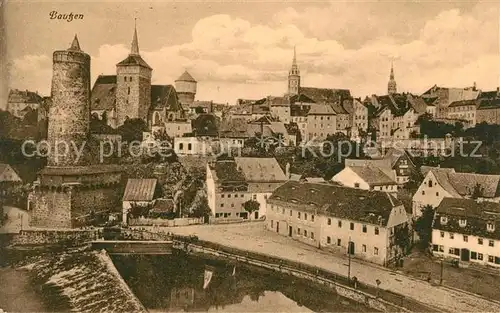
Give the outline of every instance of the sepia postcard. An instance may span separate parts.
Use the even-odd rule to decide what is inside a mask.
[[[104,0],[56,1],[0,0],[0,312],[465,312],[500,312],[500,1],[359,0],[355,1],[169,0],[146,1]]]

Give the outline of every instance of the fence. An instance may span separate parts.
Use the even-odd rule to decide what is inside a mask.
[[[155,218],[157,219],[149,218],[145,218],[141,217],[137,219],[129,219],[128,224],[131,226],[157,226],[168,227],[183,226],[201,224],[204,222],[203,218],[183,218],[167,219]]]
[[[302,274],[306,278],[314,277],[314,280],[320,283],[332,285],[333,284],[340,285],[352,291],[363,293],[362,297],[364,302],[368,304],[378,298],[386,302],[385,305],[393,304],[412,312],[440,312],[436,309],[418,301],[393,292],[388,290],[357,282],[355,290],[351,288],[355,285],[346,276],[340,275],[314,266],[299,262],[270,256],[265,254],[243,250],[235,248],[223,246],[215,243],[199,240],[195,237],[188,237],[175,235],[170,238],[183,243],[185,248],[190,246],[185,244],[187,243],[202,250],[209,249],[216,252],[220,255],[227,257],[232,257],[236,256],[243,257],[247,262],[262,266],[261,262],[267,264],[273,264],[281,271]],[[271,268],[274,266],[267,266],[266,267]],[[237,260],[241,260],[236,257]]]

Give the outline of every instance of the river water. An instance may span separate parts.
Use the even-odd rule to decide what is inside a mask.
[[[232,264],[219,261],[183,256],[113,255],[112,259],[118,270],[133,292],[150,312],[183,312],[195,311],[218,312],[366,312],[373,311],[357,303],[341,297],[325,287],[303,280],[259,268]],[[207,269],[214,273],[206,289],[204,289],[204,276]]]

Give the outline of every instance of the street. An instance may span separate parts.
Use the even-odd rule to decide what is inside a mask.
[[[347,262],[347,257],[330,254],[269,231],[265,230],[263,221],[244,224],[212,225],[199,225],[180,227],[161,228],[162,231],[183,235],[196,235],[202,240],[210,241],[232,247],[266,254],[323,268],[329,271],[346,276],[348,271]],[[390,290],[438,308],[444,311],[455,312],[500,312],[500,303],[490,301],[473,294],[432,285],[424,281],[414,279],[382,267],[357,260],[352,258],[351,267],[351,277],[356,276],[360,282],[376,286],[376,279],[380,281],[380,288]]]

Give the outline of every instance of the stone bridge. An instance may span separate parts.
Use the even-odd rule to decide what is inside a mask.
[[[96,250],[106,250],[110,255],[117,254],[138,254],[161,255],[165,255],[172,254],[173,242],[171,241],[151,241],[129,240],[101,240],[97,241],[91,241],[91,247]]]

